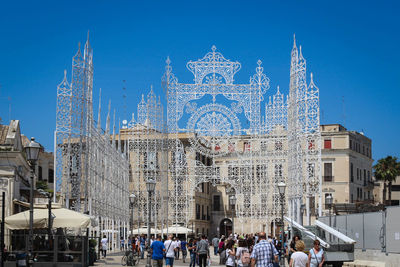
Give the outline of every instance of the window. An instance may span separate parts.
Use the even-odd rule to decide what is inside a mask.
[[[351,193],[350,203],[353,203],[354,201],[353,193],[352,195]]]
[[[202,212],[201,213],[202,217],[201,215],[203,221],[204,220],[205,220],[204,206],[203,204],[201,207]]]
[[[331,149],[332,148],[331,139],[325,139],[324,142],[324,149]]]
[[[200,218],[200,205],[198,204],[196,204],[196,219],[199,220]]]
[[[365,168],[363,172],[364,174],[364,186],[368,185],[367,184],[367,177]]]
[[[201,183],[201,192],[204,193],[205,192],[204,187],[204,183]]]
[[[353,143],[351,139],[350,141],[350,146],[349,144],[351,150],[352,148],[353,150]]]
[[[213,210],[216,211],[220,211],[220,196],[218,195],[214,195],[213,198]]]
[[[353,182],[354,182],[354,168],[353,163],[350,163],[350,181]]]
[[[41,180],[43,179],[42,174],[42,168],[40,165],[38,168],[38,179]]]
[[[332,173],[332,163],[324,163],[324,181],[327,182],[331,182],[333,180]]]
[[[54,171],[53,169],[49,169],[48,172],[48,183],[54,183]]]

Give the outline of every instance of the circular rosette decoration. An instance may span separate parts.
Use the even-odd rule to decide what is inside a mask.
[[[236,141],[240,134],[240,124],[239,120],[233,112],[225,106],[220,104],[208,104],[201,107],[194,112],[188,121],[187,126],[187,131],[195,133],[189,139],[193,149],[204,155],[211,157],[222,156],[235,151]]]

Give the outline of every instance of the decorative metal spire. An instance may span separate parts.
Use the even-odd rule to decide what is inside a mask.
[[[122,149],[121,148],[121,126],[120,119],[119,117],[119,121],[118,125],[119,123],[118,134],[118,150],[121,154]]]
[[[112,141],[113,146],[115,149],[115,143],[116,139],[115,134],[115,110],[114,108],[113,123],[113,131],[112,136],[113,134]]]
[[[97,127],[99,131],[101,128],[101,89],[100,87],[99,94],[99,101],[98,112]]]
[[[110,133],[110,120],[111,104],[111,100],[109,100],[108,110],[106,122],[106,129],[105,133],[109,135]]]

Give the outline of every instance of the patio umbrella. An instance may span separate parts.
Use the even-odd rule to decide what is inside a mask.
[[[67,209],[63,208],[56,209],[51,210],[53,218],[52,228],[87,228],[91,221],[91,217],[87,215]],[[8,229],[12,230],[29,229],[29,210],[16,214],[10,216],[5,218],[5,224]],[[43,229],[48,227],[48,209],[34,209],[34,215],[33,228],[38,229]]]

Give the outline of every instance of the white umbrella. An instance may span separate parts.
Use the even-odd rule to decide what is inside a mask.
[[[167,230],[169,234],[186,234],[194,232],[190,229],[186,227],[178,225],[173,225],[169,227],[164,229],[163,230],[164,233],[167,233]]]
[[[131,231],[133,232],[129,231],[128,230],[128,234],[147,234],[148,232],[147,227],[140,227],[142,228],[134,229]],[[150,228],[151,234],[157,234],[161,232],[160,230],[152,228]]]
[[[63,208],[56,209],[52,209],[51,211],[53,218],[52,228],[86,228],[90,225],[91,217],[87,215],[67,209]],[[29,210],[22,212],[5,218],[5,224],[8,229],[12,230],[29,229]],[[39,229],[43,229],[48,227],[48,209],[34,209],[34,215],[33,228]]]

